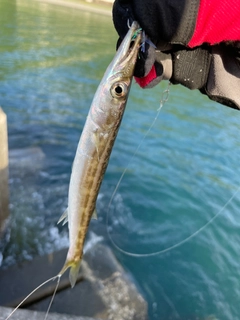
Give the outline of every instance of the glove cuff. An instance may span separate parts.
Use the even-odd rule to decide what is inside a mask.
[[[172,84],[181,84],[187,87],[192,90],[202,88],[206,84],[208,76],[210,66],[211,58],[211,54],[207,48],[198,47],[198,48],[192,50],[188,50],[184,49],[175,51],[172,55],[173,57],[173,74],[171,80]]]
[[[202,88],[201,92],[207,94],[209,98],[220,103],[235,109],[240,109],[240,97],[239,93],[240,89],[240,61],[239,56],[240,52],[235,52],[236,49],[232,48],[229,46],[223,44],[214,46],[213,45],[212,52],[212,60],[209,73],[208,80],[206,86]]]

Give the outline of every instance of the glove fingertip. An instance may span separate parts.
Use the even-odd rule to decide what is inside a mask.
[[[148,86],[157,76],[155,66],[153,65],[151,70],[150,71],[146,76],[142,77],[135,77],[136,82],[138,83],[141,88],[144,88]]]

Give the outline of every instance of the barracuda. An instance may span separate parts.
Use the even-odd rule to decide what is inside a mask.
[[[58,276],[59,277],[69,268],[71,268],[69,276],[72,288],[75,285],[83,252],[83,247],[85,238],[91,217],[94,215],[97,197],[115,140],[127,102],[141,39],[141,32],[137,23],[134,22],[126,35],[113,60],[107,69],[97,90],[93,99],[77,149],[73,165],[69,188],[68,201],[68,208],[60,220],[68,221],[69,233],[69,248],[66,260],[64,265]]]
[[[122,118],[126,105],[130,89],[139,48],[141,40],[141,32],[137,23],[134,21],[117,52],[113,60],[108,67],[97,90],[93,99],[77,149],[72,169],[69,187],[68,198],[68,208],[58,221],[64,223],[68,222],[69,232],[69,248],[65,262],[60,272],[55,276],[47,280],[41,284],[19,303],[17,307],[11,312],[5,320],[8,320],[25,301],[35,292],[50,281],[58,279],[57,284],[47,311],[44,320],[46,320],[58,286],[61,277],[66,270],[70,267],[70,282],[72,287],[75,285],[77,278],[83,253],[83,247],[89,223],[95,211],[96,201],[97,197],[115,140]]]

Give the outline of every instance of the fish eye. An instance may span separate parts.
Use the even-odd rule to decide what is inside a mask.
[[[113,84],[110,91],[111,91],[111,96],[112,94],[113,98],[119,98],[123,97],[127,94],[128,88],[126,84],[125,83],[121,83],[120,82]]]

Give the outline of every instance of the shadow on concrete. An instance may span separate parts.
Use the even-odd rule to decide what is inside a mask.
[[[126,272],[116,259],[111,250],[106,246],[98,242],[86,252],[83,259],[77,284],[71,289],[68,277],[68,271],[63,275],[60,284],[59,289],[55,297],[51,312],[87,317],[97,318],[107,320],[111,319],[118,320],[145,320],[148,318],[147,313],[147,304],[142,295],[137,288],[130,274]],[[67,250],[65,249],[60,251],[37,258],[32,261],[19,266],[13,266],[6,270],[0,271],[0,287],[5,289],[0,293],[0,305],[7,307],[14,307],[37,286],[41,283],[57,274],[61,268],[66,258]],[[22,307],[37,311],[44,312],[46,311],[57,282],[52,281],[32,295]]]
[[[6,221],[9,215],[9,196],[8,177],[8,167],[4,167],[6,168],[0,169],[0,239],[5,229]]]

